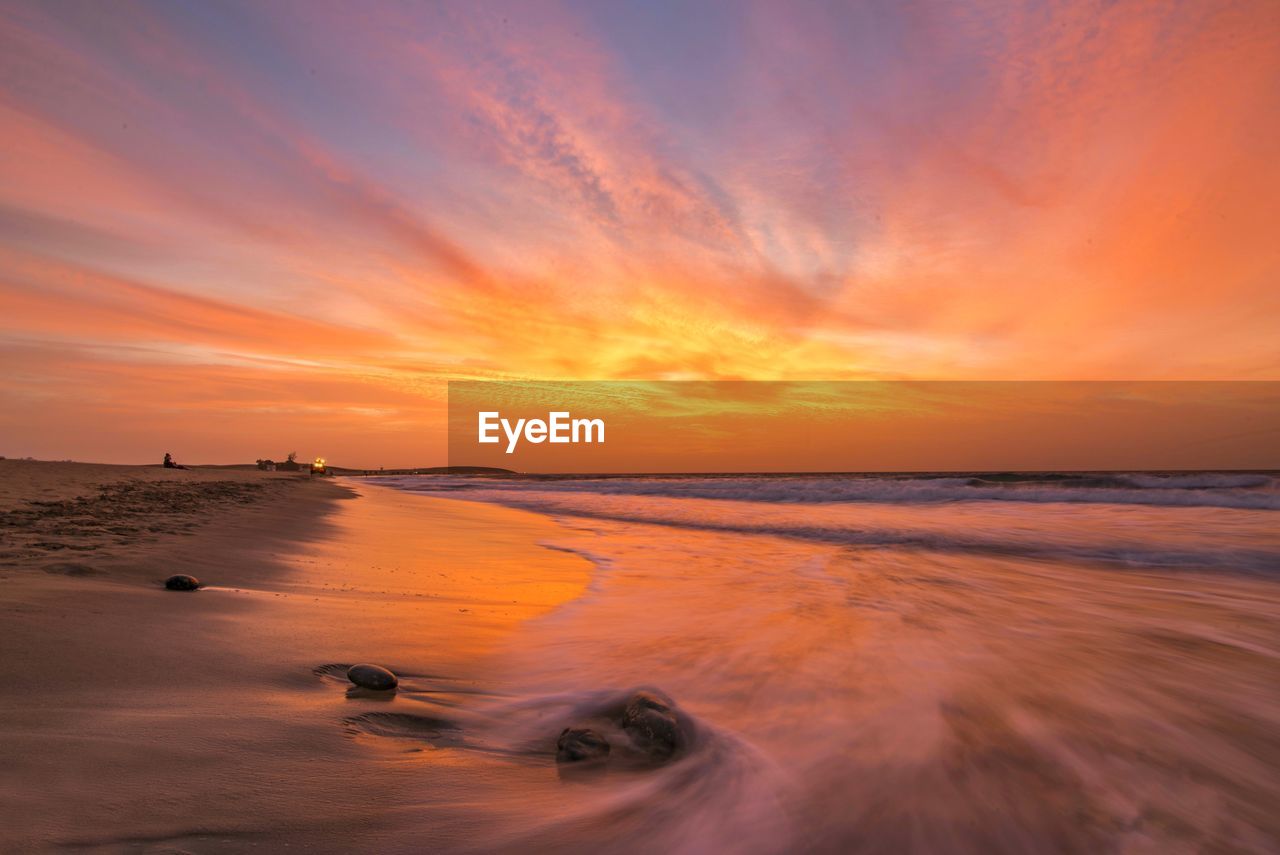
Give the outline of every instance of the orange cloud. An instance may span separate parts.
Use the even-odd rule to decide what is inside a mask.
[[[454,378],[651,379],[1035,378],[1268,379],[1280,374],[1274,335],[1280,172],[1271,149],[1280,132],[1280,13],[1260,1],[1187,7],[1051,2],[917,6],[784,7],[770,3],[669,10],[659,4],[604,8],[575,3],[474,8],[384,4],[362,11],[308,4],[206,9],[27,5],[0,9],[0,343],[23,370],[0,386],[0,403],[25,414],[6,423],[1,454],[85,455],[57,421],[88,412],[85,378],[91,376],[104,459],[130,459],[168,435],[199,435],[191,453],[208,460],[244,456],[245,446],[206,429],[240,420],[244,433],[317,435],[329,459],[364,462],[363,435],[381,424],[386,465],[439,462],[444,381]],[[155,392],[172,384],[199,390],[161,407]]]

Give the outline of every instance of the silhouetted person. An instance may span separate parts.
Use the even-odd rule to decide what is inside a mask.
[[[166,452],[164,456],[163,465],[164,468],[182,469],[186,469],[187,467],[177,464],[172,458],[170,453]]]

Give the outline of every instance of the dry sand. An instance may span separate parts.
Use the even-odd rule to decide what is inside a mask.
[[[591,565],[575,556],[537,546],[560,530],[539,516],[490,506],[408,495],[362,484],[263,472],[0,461],[0,851],[279,851],[286,845],[311,851],[398,850],[459,843],[446,840],[404,840],[388,817],[423,798],[422,779],[411,764],[390,763],[355,737],[369,716],[424,697],[446,704],[450,693],[466,691],[475,662],[519,623],[579,594]],[[382,662],[402,675],[402,690],[394,700],[349,692],[339,666],[360,661]],[[166,592],[159,582],[178,571],[198,576],[208,587],[193,593]]]

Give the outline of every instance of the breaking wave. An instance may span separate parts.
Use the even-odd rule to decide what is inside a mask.
[[[475,477],[443,476],[411,476],[381,479],[393,486],[424,492],[463,490],[598,494],[713,499],[759,502],[820,504],[846,502],[930,503],[970,501],[990,501],[1042,503],[1126,504],[1280,510],[1280,481],[1269,473],[1052,473],[1030,474],[984,473],[930,476],[814,475],[652,476],[569,477],[565,476]]]
[[[891,547],[1109,563],[1140,567],[1203,568],[1254,573],[1274,571],[1280,564],[1280,533],[1270,512],[1280,506],[1280,493],[1272,476],[1246,473],[1050,475],[1007,475],[924,477],[808,476],[751,476],[492,479],[427,476],[381,480],[401,489],[506,505],[556,517],[673,527],[731,534],[779,536],[819,543],[860,548]]]

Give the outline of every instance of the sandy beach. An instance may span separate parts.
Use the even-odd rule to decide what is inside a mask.
[[[1280,254],[1275,237],[1280,185],[1280,0],[1213,2],[420,2],[0,0],[0,855],[280,855],[1280,855]]]
[[[1101,486],[1062,489],[1059,480],[993,486],[960,478],[762,477],[529,481],[444,476],[334,479],[240,470],[92,466],[4,461],[1,562],[0,850],[20,852],[750,852],[1272,852],[1277,841],[1277,663],[1275,485],[1269,475],[1116,476]],[[680,731],[668,742],[624,723],[639,690],[672,706]],[[557,761],[557,738],[566,727],[590,730],[613,751],[585,764]],[[400,677],[394,692],[355,688],[346,673],[354,663],[378,663]],[[165,591],[161,581],[174,572],[199,577],[197,592]]]
[[[515,624],[578,594],[590,568],[584,559],[535,546],[555,526],[532,515],[500,508],[415,497],[278,473],[0,461],[4,553],[0,565],[0,638],[4,638],[0,698],[0,851],[278,851],[285,843],[314,851],[384,850],[393,843],[384,813],[408,802],[397,790],[422,783],[414,768],[390,763],[358,741],[346,720],[388,708],[385,698],[353,696],[338,664],[373,661],[395,667],[403,681],[394,706],[411,706],[416,695],[441,700],[468,689],[468,666]],[[178,572],[196,575],[206,587],[190,593],[163,590],[162,579]]]

